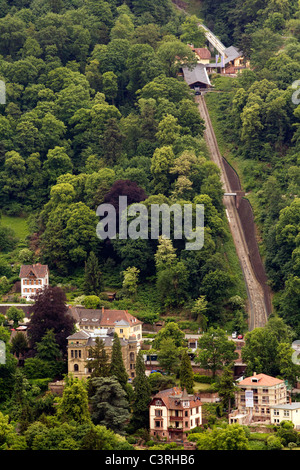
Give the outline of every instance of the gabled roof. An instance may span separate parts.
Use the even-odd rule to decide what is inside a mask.
[[[174,387],[169,389],[163,390],[157,393],[152,399],[151,403],[154,403],[156,399],[161,399],[165,406],[169,409],[184,409],[183,402],[185,401],[189,401],[190,407],[201,406],[202,404],[199,395],[192,395],[187,393],[186,389],[183,390],[177,387]]]
[[[200,82],[209,86],[211,86],[211,84],[204,64],[197,64],[197,65],[190,69],[188,67],[184,67],[182,68],[184,76],[184,79],[189,86]]]
[[[211,53],[209,49],[205,48],[194,48],[193,51],[202,59],[210,59],[211,57]]]
[[[231,46],[225,49],[225,56],[226,54],[225,60],[225,64],[226,64],[231,61],[236,59],[239,57],[243,56],[243,52],[238,50],[235,46]]]
[[[83,330],[81,330],[67,337],[67,340],[71,339],[76,340],[81,340],[88,339],[90,337],[89,333]]]
[[[18,277],[23,278],[29,277],[30,273],[37,278],[43,278],[47,275],[48,271],[48,265],[42,265],[39,263],[31,265],[22,265],[20,269],[20,273]]]

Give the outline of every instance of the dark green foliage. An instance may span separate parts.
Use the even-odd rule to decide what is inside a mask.
[[[135,430],[149,427],[149,406],[151,395],[151,389],[149,379],[145,374],[145,366],[142,352],[139,351],[136,362],[136,376],[133,382],[134,390],[134,399],[132,407],[133,411],[130,426]]]
[[[101,291],[101,273],[98,259],[94,252],[91,252],[85,264],[84,290],[85,295],[98,295]]]
[[[182,389],[186,389],[186,390],[189,394],[193,394],[194,380],[194,376],[190,358],[188,355],[186,350],[185,350],[182,355],[181,359],[180,372],[180,386]]]
[[[126,423],[129,418],[128,403],[125,392],[115,377],[97,377],[92,379],[92,386],[95,391],[91,398],[91,403],[92,407],[91,418],[95,424],[103,425],[112,430],[121,433]]]
[[[118,381],[121,385],[123,389],[126,389],[128,379],[128,375],[126,371],[123,359],[121,343],[117,333],[114,333],[113,345],[112,350],[110,369],[110,374],[116,377]]]

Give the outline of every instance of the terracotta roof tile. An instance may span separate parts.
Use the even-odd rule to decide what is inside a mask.
[[[260,374],[256,374],[250,377],[247,377],[238,383],[239,386],[253,385],[264,386],[272,386],[285,383],[284,382],[284,381],[280,379],[275,378],[262,373]],[[252,379],[256,380],[258,381],[253,381]]]
[[[202,405],[200,398],[200,396],[196,394],[192,395],[187,394],[186,388],[183,390],[177,387],[172,387],[174,388],[164,390],[157,393],[153,398],[153,400],[160,398],[168,409],[183,409],[183,401],[189,400],[191,408]]]
[[[206,48],[193,48],[194,52],[202,59],[210,59],[211,57],[211,52]]]
[[[102,327],[107,326],[112,327],[116,326],[116,323],[121,322],[120,325],[124,324],[130,326],[141,324],[143,323],[137,319],[126,310],[95,309],[87,309],[83,307],[77,307],[70,307],[70,311],[75,320],[80,323],[86,323],[90,324],[92,321],[97,319],[97,322],[92,322],[96,325]],[[88,319],[84,321],[83,319]]]

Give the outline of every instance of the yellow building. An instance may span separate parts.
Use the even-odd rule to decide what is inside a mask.
[[[138,349],[140,349],[142,338],[142,322],[132,315],[126,310],[112,310],[103,308],[101,309],[87,309],[81,306],[74,307],[70,306],[70,313],[75,320],[77,329],[79,330],[92,331],[105,328],[109,329],[113,328],[118,335],[120,339],[129,340],[127,339],[135,337],[138,345]]]
[[[74,377],[79,379],[88,378],[91,374],[92,370],[88,367],[89,353],[90,348],[95,347],[95,342],[97,337],[101,338],[104,343],[106,352],[109,358],[111,358],[114,337],[114,329],[97,329],[90,331],[80,330],[67,338],[68,344],[68,373],[72,373]],[[134,379],[135,375],[135,368],[137,352],[137,341],[135,337],[130,337],[126,339],[120,338],[123,361],[128,375],[130,379]]]

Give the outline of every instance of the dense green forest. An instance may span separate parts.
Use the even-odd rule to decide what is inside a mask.
[[[7,104],[1,106],[0,203],[4,217],[25,217],[29,233],[27,239],[20,240],[2,223],[1,289],[5,295],[17,277],[20,263],[37,261],[49,265],[52,284],[64,285],[70,300],[89,294],[99,295],[104,289],[117,290],[116,308],[134,308],[135,314],[145,321],[153,321],[163,314],[177,314],[178,319],[191,321],[196,329],[201,324],[218,322],[243,330],[245,326],[245,291],[239,266],[224,213],[219,170],[209,159],[203,136],[204,127],[189,87],[178,74],[180,64],[193,64],[196,58],[186,43],[195,38],[195,24],[173,7],[169,0],[133,2],[79,0],[34,2],[2,2],[0,24],[0,76],[6,84]],[[143,202],[148,208],[151,203],[205,204],[205,247],[197,252],[185,250],[184,240],[165,241],[153,240],[99,240],[96,235],[96,208],[103,203],[112,203],[116,208],[119,195],[126,195],[129,203]],[[96,292],[88,286],[83,290],[86,263],[95,255],[101,272],[101,284]],[[133,269],[138,289],[127,289],[126,284]],[[196,311],[195,302],[200,299],[205,307],[200,316]]]
[[[233,363],[237,356],[234,342],[227,338],[232,331],[247,332],[245,286],[224,211],[219,169],[210,159],[203,135],[204,129],[192,92],[179,73],[181,64],[192,65],[196,59],[187,43],[204,44],[194,20],[165,0],[0,0],[0,79],[6,84],[6,104],[0,105],[0,294],[3,300],[21,300],[12,290],[19,277],[19,265],[39,262],[49,264],[51,287],[37,297],[27,336],[20,332],[11,337],[11,329],[24,315],[14,307],[0,317],[0,346],[6,345],[6,362],[0,366],[0,450],[130,450],[141,442],[153,450],[177,448],[176,444],[156,444],[149,440],[149,399],[159,390],[176,386],[192,390],[203,385],[221,397],[221,403],[202,406],[206,422],[195,438],[197,449],[277,449],[300,442],[298,433],[287,424],[250,443],[250,432],[245,426],[229,425],[225,411],[234,397]],[[237,171],[254,210],[261,252],[273,293],[274,313],[265,327],[248,332],[241,354],[248,376],[257,371],[282,378],[292,387],[300,373],[292,358],[291,342],[300,332],[300,280],[299,127],[300,109],[296,81],[300,79],[300,6],[295,0],[189,0],[181,3],[217,34],[227,47],[235,43],[250,61],[252,67],[237,77],[210,77],[217,92],[205,96],[222,153]],[[113,352],[114,361],[110,364],[100,340],[93,350],[94,375],[87,383],[66,375],[66,337],[74,331],[74,321],[67,313],[66,302],[82,303],[90,308],[105,306],[129,310],[144,322],[167,321],[158,334],[147,343],[157,355],[159,365],[169,373],[146,376],[142,349],[137,356],[134,384],[129,384],[116,337]],[[126,195],[130,204],[201,204],[205,207],[205,245],[200,251],[185,250],[185,239],[99,239],[96,233],[98,205],[110,202],[119,213],[118,196]],[[186,331],[203,331],[194,360],[212,376],[194,374],[187,359]],[[66,380],[61,398],[48,390],[49,383],[57,378]],[[108,302],[106,291],[116,291],[116,301]]]
[[[243,186],[253,207],[261,237],[261,250],[270,284],[274,294],[273,302],[275,311],[280,314],[299,336],[300,328],[299,310],[300,304],[299,235],[300,210],[299,201],[300,178],[299,155],[299,106],[297,81],[300,76],[300,33],[300,16],[299,3],[291,1],[264,2],[228,2],[224,1],[221,9],[214,10],[216,2],[203,2],[208,21],[214,17],[214,26],[225,42],[230,38],[240,47],[251,61],[251,70],[247,70],[236,81],[216,79],[215,86],[225,92],[216,96],[208,96],[207,101],[216,126],[223,152],[237,170],[241,178]],[[227,34],[222,32],[221,25],[226,25]]]

